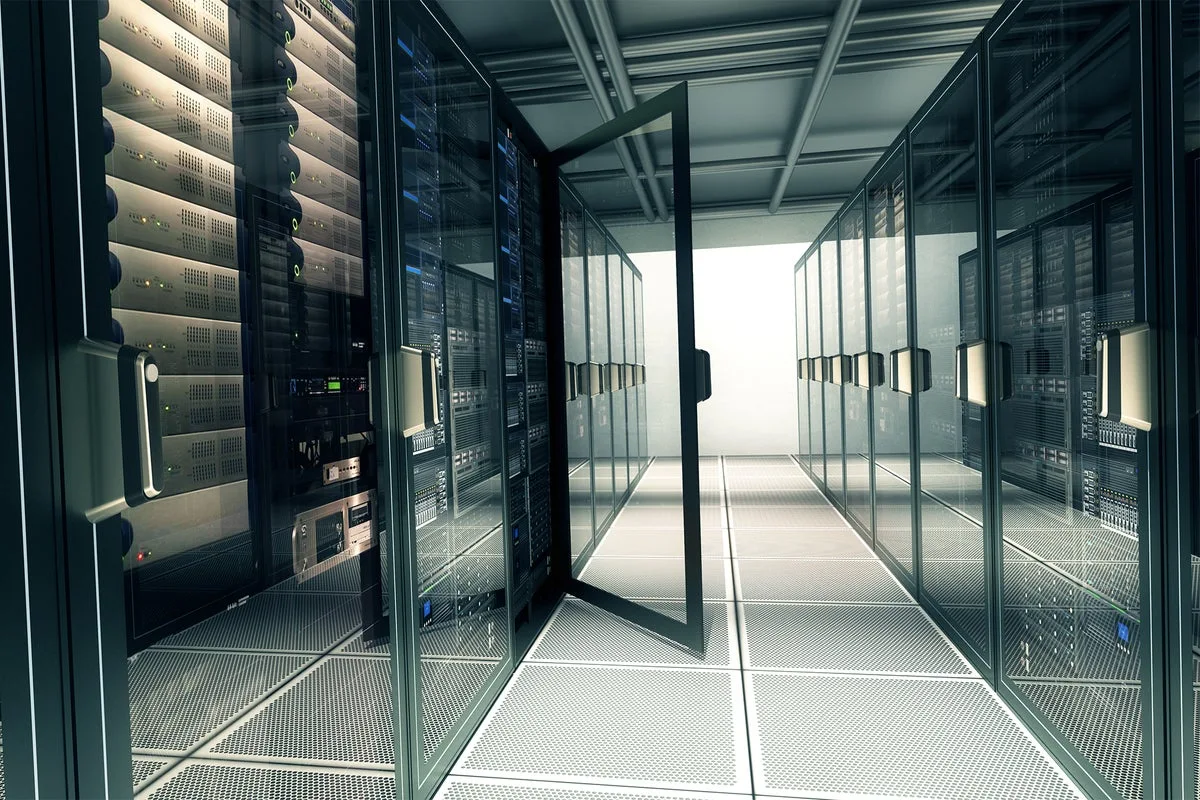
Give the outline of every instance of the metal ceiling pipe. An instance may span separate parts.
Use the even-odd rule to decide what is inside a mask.
[[[607,89],[603,83],[591,53],[590,47],[568,0],[551,0],[551,4],[578,63],[589,91],[599,110],[603,120],[606,122],[616,117]],[[614,142],[618,156],[629,178],[647,221],[654,221],[655,215],[645,190],[640,181],[625,139],[621,138]]]
[[[688,81],[689,87],[714,85],[763,80],[810,77],[816,71],[812,62],[806,63],[745,67],[694,73],[680,73],[633,80],[635,91],[640,94],[655,94],[668,89],[682,81]],[[965,46],[944,46],[904,52],[847,56],[839,61],[834,72],[838,75],[871,72],[934,65],[957,61],[964,51]],[[586,88],[577,84],[563,85],[552,81],[509,89],[505,82],[506,92],[513,101],[520,105],[543,105],[587,100],[591,97]]]
[[[616,90],[617,98],[622,112],[634,108],[638,103],[630,81],[619,41],[605,0],[585,0],[585,5],[600,45],[601,51],[608,66],[611,79]],[[647,143],[647,135],[639,133],[632,137],[635,150],[642,167],[643,175],[650,176],[647,181],[660,219],[667,222],[671,214],[658,180],[653,157]]]
[[[821,37],[830,25],[826,17],[805,17],[766,22],[721,26],[677,33],[645,35],[626,39],[621,47],[627,60],[696,53],[712,49],[735,47],[759,47]],[[916,27],[973,23],[980,27],[995,14],[1000,2],[982,2],[921,5],[859,14],[855,22],[858,32],[896,32]],[[572,53],[564,47],[531,51],[499,51],[484,55],[483,60],[496,77],[513,70],[550,68],[573,64]]]
[[[849,33],[862,0],[842,0],[830,25],[820,58],[814,71],[812,83],[788,152],[786,165],[779,176],[776,188],[768,206],[769,213],[774,214],[778,210],[798,157],[804,145]]]
[[[787,165],[784,156],[771,156],[691,162],[691,175],[715,174],[781,169]],[[861,148],[856,149],[825,151],[801,154],[795,166],[821,165],[862,161],[875,161],[887,151],[883,148]],[[622,179],[625,173],[620,170],[590,170],[566,174],[574,184],[597,182]],[[656,177],[671,177],[673,165],[665,164],[657,166]]]

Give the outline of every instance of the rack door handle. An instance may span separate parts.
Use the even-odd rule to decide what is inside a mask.
[[[871,388],[882,385],[884,381],[884,357],[881,353],[865,351],[854,355],[853,360],[853,383],[857,386],[863,388]]]
[[[1153,414],[1151,385],[1151,363],[1154,356],[1153,330],[1147,325],[1143,323],[1101,332],[1096,339],[1097,371],[1100,406],[1098,416],[1149,432],[1153,426]]]
[[[588,362],[583,366],[586,370],[586,389],[589,396],[597,396],[606,392],[604,364],[596,362]]]
[[[406,438],[435,426],[441,422],[437,377],[437,358],[435,353],[401,345],[402,415],[402,433]]]
[[[84,515],[91,522],[98,522],[158,497],[164,491],[165,469],[163,453],[159,388],[159,369],[153,356],[147,351],[133,346],[83,339],[77,347],[86,367],[93,398],[92,427],[97,440],[91,443],[93,478],[92,500]],[[108,463],[115,453],[120,455],[121,466]],[[112,441],[113,436],[119,436],[119,444]]]
[[[567,361],[565,365],[564,375],[565,383],[564,387],[566,402],[572,402],[578,399],[580,393],[578,383],[578,370],[579,364]]]
[[[696,382],[696,390],[697,402],[707,401],[712,395],[711,360],[710,352],[698,348],[695,352]]]
[[[909,347],[891,351],[889,355],[891,368],[890,387],[892,391],[910,395],[930,390],[932,383],[930,351],[920,348]]]
[[[980,407],[988,406],[987,341],[980,339],[958,345],[955,351],[955,383],[957,399]]]
[[[808,380],[809,366],[809,359],[802,358],[797,360],[797,380]]]

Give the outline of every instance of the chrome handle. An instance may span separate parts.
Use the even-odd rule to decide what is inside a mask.
[[[1144,323],[1102,332],[1096,339],[1097,371],[1100,404],[1099,417],[1116,421],[1142,431],[1150,431],[1153,426],[1153,409],[1151,401],[1151,362],[1154,356],[1153,331]]]
[[[987,341],[981,339],[961,344],[956,347],[955,374],[956,397],[961,401],[985,408],[988,404],[987,358]]]
[[[802,358],[797,360],[797,380],[808,380],[808,360]]]
[[[159,370],[153,358],[146,351],[139,351],[130,359],[132,363],[128,380],[132,385],[135,402],[138,459],[137,474],[141,494],[146,499],[153,499],[162,493],[164,476],[159,396]]]
[[[838,385],[845,385],[851,383],[853,378],[853,362],[850,356],[841,354],[829,357],[829,367],[828,380],[831,384]]]
[[[928,350],[912,347],[890,351],[891,376],[890,387],[892,391],[910,395],[929,390],[931,386],[931,355]]]
[[[596,396],[602,394],[606,391],[603,380],[604,376],[604,371],[601,364],[596,362],[588,362],[580,366],[586,371],[586,391],[589,396]]]
[[[853,383],[862,388],[870,388],[882,385],[884,381],[884,356],[880,353],[867,351],[854,355],[853,372]]]
[[[440,424],[440,406],[437,388],[437,363],[435,353],[401,345],[400,350],[402,432],[406,438]]]

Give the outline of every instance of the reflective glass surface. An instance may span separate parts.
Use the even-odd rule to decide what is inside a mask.
[[[898,152],[881,169],[868,185],[867,227],[871,309],[871,348],[884,357],[884,384],[872,393],[874,431],[875,529],[876,544],[884,549],[911,576],[913,571],[912,492],[909,481],[911,452],[910,395],[893,388],[904,385],[905,376],[896,373],[897,360],[891,354],[909,347],[907,287],[906,230],[909,220],[909,204],[903,152]]]
[[[845,469],[843,442],[843,387],[838,383],[831,382],[834,375],[833,359],[842,354],[842,317],[840,299],[839,258],[836,225],[823,237],[820,246],[821,317],[822,351],[825,361],[824,406],[825,410],[824,431],[825,478],[827,489],[839,503],[844,503]]]
[[[824,482],[824,387],[819,379],[823,372],[820,364],[822,353],[820,259],[820,252],[818,247],[808,256],[804,271],[807,288],[807,299],[806,304],[808,353],[814,372],[809,381],[808,396],[810,425],[809,437],[810,469],[816,481]]]
[[[1142,794],[1141,633],[1139,539],[1146,531],[1149,470],[1146,433],[1102,413],[1105,407],[1097,344],[1145,320],[1144,272],[1137,255],[1143,226],[1133,196],[1138,59],[1132,4],[1092,2],[1022,6],[990,39],[995,241],[993,245],[998,339],[1011,353],[1012,397],[999,404],[999,451],[1002,487],[1001,522],[1004,541],[1002,638],[1004,671],[1010,682],[1121,795],[1134,799]],[[1149,390],[1131,379],[1122,389],[1122,409]],[[1114,361],[1109,385],[1128,379]]]
[[[843,342],[841,351],[853,359],[847,363],[849,370],[844,387],[846,511],[869,531],[872,525],[869,425],[870,391],[854,382],[854,357],[867,352],[867,320],[865,260],[865,224],[863,203],[860,195],[839,220],[839,244],[841,271]]]
[[[809,407],[810,377],[807,371],[808,345],[807,333],[808,321],[806,273],[803,260],[798,263],[794,274],[796,318],[796,352],[797,360],[804,363],[804,367],[797,366],[798,436],[798,453],[802,464],[809,465],[810,443],[810,416]],[[805,372],[801,376],[801,368]]]
[[[1200,1],[1188,0],[1176,7],[1176,20],[1181,29],[1183,48],[1182,70],[1183,150],[1184,217],[1189,234],[1185,253],[1184,268],[1189,280],[1192,314],[1189,319],[1189,331],[1192,342],[1200,342],[1200,271],[1195,268],[1200,262]],[[1190,540],[1193,606],[1191,612],[1192,682],[1193,720],[1200,721],[1200,530],[1193,505],[1192,528]],[[1192,465],[1200,464],[1200,416],[1193,414],[1184,429],[1184,452]],[[1196,737],[1193,744],[1193,775],[1200,775],[1200,737]],[[1200,472],[1193,470],[1192,498],[1200,497]],[[1200,388],[1193,377],[1193,397],[1200,400]],[[1200,780],[1196,780],[1195,797],[1200,797]],[[1192,370],[1200,369],[1194,361]]]
[[[569,479],[572,559],[576,559],[591,546],[594,514],[592,502],[591,433],[591,399],[583,383],[587,373],[574,365],[587,365],[589,349],[587,303],[587,280],[585,268],[583,214],[580,202],[565,190],[561,196],[564,339],[565,358],[575,377],[568,375],[567,410],[567,448]]]
[[[915,346],[930,352],[931,387],[919,397],[921,553],[923,593],[937,604],[962,638],[986,661],[989,653],[988,584],[985,572],[983,525],[983,408],[959,400],[956,393],[957,347],[982,338],[982,293],[979,248],[978,61],[970,63],[931,110],[914,127],[911,134],[916,317]]]
[[[627,397],[625,365],[626,361],[624,283],[624,271],[620,254],[615,249],[615,244],[610,243],[607,261],[608,269],[608,291],[610,359],[613,366],[609,368],[610,399],[613,440],[613,504],[615,508],[623,497],[629,483],[627,459]]]

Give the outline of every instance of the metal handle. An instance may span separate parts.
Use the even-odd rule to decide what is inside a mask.
[[[406,438],[435,426],[441,422],[437,382],[437,359],[434,353],[406,346],[400,346],[401,363],[402,433]]]
[[[77,348],[86,365],[90,389],[93,438],[88,447],[92,456],[93,476],[92,502],[84,513],[89,522],[98,522],[157,497],[163,493],[165,471],[161,431],[158,365],[148,351],[133,346],[83,339]],[[110,463],[118,454],[121,464]]]
[[[814,357],[810,359],[810,372],[812,380],[818,382],[825,382],[825,359],[822,357]]]
[[[853,383],[862,388],[870,388],[882,385],[884,381],[884,356],[880,353],[867,351],[854,355],[853,372]]]
[[[838,385],[845,385],[851,383],[853,379],[853,359],[849,356],[841,354],[829,357],[829,370],[828,379],[831,384]]]
[[[566,402],[573,402],[579,397],[578,372],[579,365],[574,362],[565,362],[565,390]]]
[[[985,408],[988,404],[987,358],[987,341],[981,339],[961,344],[956,347],[955,376],[956,397],[961,401]]]
[[[697,402],[707,401],[712,395],[711,364],[711,357],[708,351],[697,349],[695,353],[696,381],[696,392]]]
[[[1153,409],[1151,401],[1151,364],[1154,354],[1153,331],[1143,323],[1100,333],[1096,339],[1097,371],[1100,404],[1099,415],[1146,432],[1153,428]]]
[[[607,377],[606,382],[610,393],[624,388],[623,377],[623,369],[621,364],[613,362],[609,362],[606,366]]]
[[[890,351],[891,375],[890,387],[892,391],[911,395],[929,390],[931,386],[931,355],[928,350],[912,347]]]
[[[797,359],[797,380],[808,380],[808,359]]]
[[[579,366],[584,372],[584,381],[586,393],[590,396],[596,396],[602,394],[606,391],[604,384],[604,374],[603,365],[596,362],[588,362]]]

